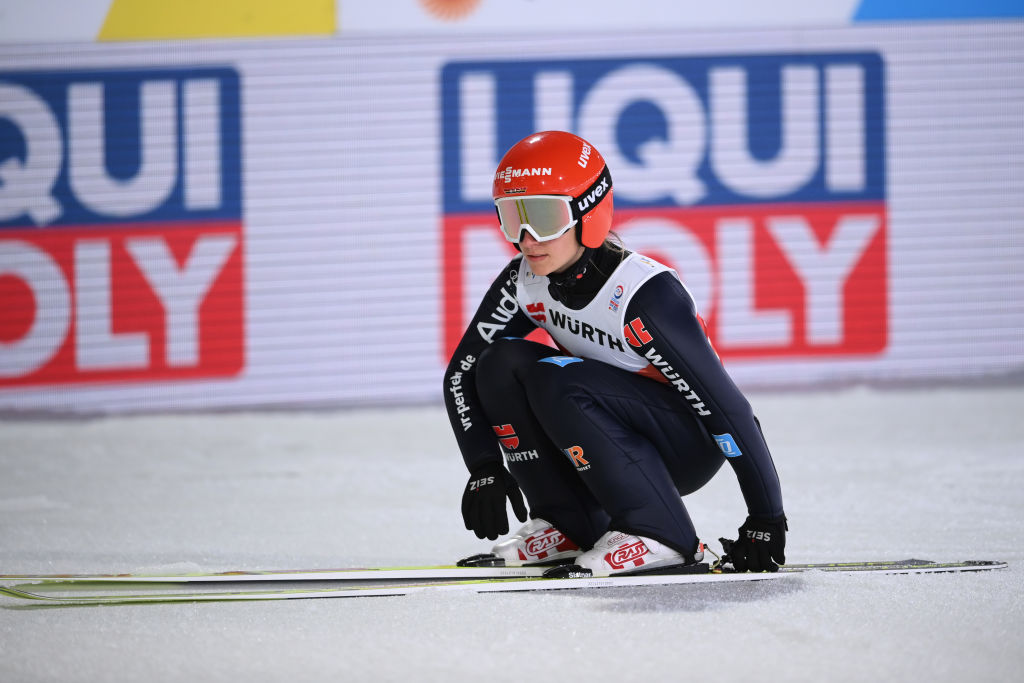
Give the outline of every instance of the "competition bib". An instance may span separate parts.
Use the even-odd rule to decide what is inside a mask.
[[[653,276],[666,271],[678,275],[668,267],[640,254],[631,253],[615,270],[589,304],[581,310],[573,310],[554,300],[548,293],[548,277],[534,275],[524,261],[520,264],[516,286],[516,295],[522,309],[542,328],[548,332],[557,345],[570,355],[597,360],[634,372],[642,371],[648,364],[627,342],[623,332],[626,307],[638,288]]]

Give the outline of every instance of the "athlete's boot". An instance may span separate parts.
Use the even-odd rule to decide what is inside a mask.
[[[541,518],[535,518],[530,520],[511,536],[497,543],[492,549],[493,554],[505,560],[506,566],[540,565],[557,564],[571,561],[580,554],[581,549],[550,523]]]
[[[593,548],[581,554],[574,562],[579,567],[590,570],[593,576],[605,576],[630,573],[643,573],[654,570],[671,571],[676,568],[685,571],[685,567],[699,563],[703,560],[703,544],[698,540],[697,549],[694,553],[685,555],[653,539],[615,531],[608,531],[596,542]]]

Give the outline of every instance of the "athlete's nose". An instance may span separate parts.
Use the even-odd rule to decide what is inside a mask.
[[[531,246],[539,243],[528,230],[523,230],[521,233],[519,244]]]

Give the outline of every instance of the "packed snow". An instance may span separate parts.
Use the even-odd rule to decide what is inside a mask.
[[[918,558],[1006,560],[1010,568],[993,572],[912,576],[840,576],[812,573],[783,581],[513,594],[418,594],[406,597],[56,608],[0,599],[0,682],[34,681],[517,681],[911,681],[1020,680],[1024,657],[1020,642],[1024,614],[1024,386],[887,389],[751,394],[781,474],[790,526],[786,558],[793,562]],[[206,571],[446,563],[489,547],[463,528],[458,506],[466,475],[441,407],[433,405],[389,410],[230,413],[0,421],[0,573]],[[699,532],[717,550],[717,537],[734,535],[746,512],[728,465],[709,486],[686,500]]]

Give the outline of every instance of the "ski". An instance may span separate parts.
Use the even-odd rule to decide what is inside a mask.
[[[64,605],[236,601],[402,596],[420,593],[472,592],[477,593],[539,591],[686,584],[703,584],[791,579],[809,571],[819,571],[847,575],[868,573],[889,574],[911,574],[988,571],[1007,567],[1006,562],[976,561],[940,563],[921,560],[907,560],[897,562],[831,563],[804,565],[787,565],[775,573],[737,573],[729,571],[680,574],[654,574],[623,576],[578,578],[513,577],[443,581],[425,581],[404,584],[370,585],[343,584],[339,587],[307,589],[302,588],[253,590],[249,589],[209,592],[190,590],[179,592],[128,592],[85,595],[56,595],[29,591],[52,590],[69,587],[58,584],[0,587],[0,594],[13,598]]]
[[[359,581],[398,581],[486,579],[540,577],[551,566],[508,567],[502,566],[426,565],[412,566],[366,568],[251,570],[240,570],[175,574],[143,573],[96,574],[0,574],[0,583],[115,584],[281,582],[325,581],[330,582]],[[793,563],[783,566],[782,572],[846,569],[854,571],[935,564],[927,560],[908,560],[822,563]]]
[[[92,583],[100,584],[181,583],[344,581],[390,581],[456,579],[482,579],[540,577],[549,566],[516,567],[488,566],[426,565],[401,567],[319,569],[249,570],[237,570],[211,573],[149,574],[124,573],[120,574],[0,574],[0,582],[55,583],[67,584]]]

